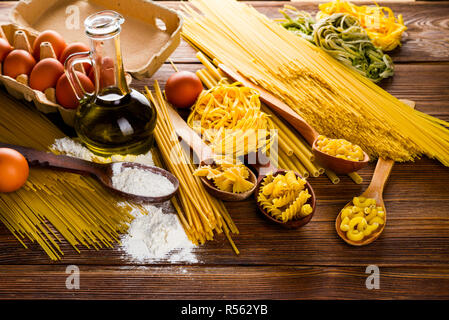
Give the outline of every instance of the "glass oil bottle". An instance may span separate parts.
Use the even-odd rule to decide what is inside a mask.
[[[146,153],[152,145],[154,140],[153,133],[156,122],[156,112],[154,107],[143,94],[133,89],[129,89],[126,80],[123,64],[120,45],[120,37],[121,25],[124,21],[123,17],[114,11],[106,10],[89,16],[85,21],[86,34],[89,38],[91,50],[90,52],[72,54],[65,62],[65,70],[72,87],[80,100],[80,105],[77,111],[75,121],[75,129],[82,142],[94,153],[105,157],[115,154],[139,154]],[[85,92],[76,74],[75,65],[88,63],[92,65],[93,76],[95,81],[95,93]]]

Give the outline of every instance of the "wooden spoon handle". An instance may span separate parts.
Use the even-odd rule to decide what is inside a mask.
[[[171,106],[167,104],[168,114],[176,132],[179,137],[187,143],[202,161],[213,158],[213,153],[212,149],[203,142],[198,134],[194,130],[190,128],[187,124],[181,117]]]
[[[366,193],[375,193],[379,196],[381,196],[383,192],[384,188],[392,170],[394,164],[394,160],[387,160],[379,158],[370,184],[367,189]]]
[[[259,91],[260,95],[260,100],[266,104],[270,109],[279,115],[291,125],[300,133],[301,133],[311,146],[318,136],[318,132],[293,110],[289,106],[279,99],[261,87],[254,84],[241,75],[222,64],[217,65],[228,77],[234,81],[240,82],[245,86]]]
[[[8,148],[16,150],[24,156],[28,162],[30,166],[37,166],[42,167],[62,169],[62,170],[76,173],[81,174],[93,174],[99,176],[102,172],[102,165],[83,160],[71,157],[60,155],[54,155],[54,154],[36,150],[31,148],[3,143],[0,143],[0,148]]]
[[[264,165],[256,164],[252,165],[255,170],[257,171],[258,175],[258,182],[264,178],[267,174],[271,173],[273,174],[277,172],[279,170],[271,162],[267,162],[269,163]]]

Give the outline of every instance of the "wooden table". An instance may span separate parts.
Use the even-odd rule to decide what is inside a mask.
[[[196,250],[200,263],[192,265],[157,263],[149,265],[140,265],[129,262],[118,249],[97,251],[83,250],[79,255],[67,245],[62,246],[66,255],[62,261],[53,264],[36,245],[26,251],[4,227],[0,224],[0,298],[51,299],[140,299],[144,298],[171,299],[181,298],[210,299],[305,299],[345,298],[364,299],[392,298],[449,299],[449,169],[432,160],[422,159],[414,163],[396,164],[385,192],[385,201],[389,216],[385,232],[377,241],[366,247],[358,248],[350,247],[337,237],[334,227],[335,218],[340,208],[366,188],[372,174],[374,164],[360,172],[366,182],[358,186],[345,176],[339,185],[332,185],[325,176],[310,180],[315,189],[318,200],[317,211],[311,223],[302,229],[294,231],[286,231],[270,224],[260,217],[253,202],[229,203],[226,205],[242,234],[233,237],[242,254],[236,256],[224,237],[218,237]],[[402,13],[408,28],[403,46],[391,54],[396,64],[395,78],[382,82],[382,87],[398,97],[416,100],[417,109],[449,121],[449,2],[417,2],[413,3],[389,3],[395,13]],[[171,57],[180,70],[196,71],[200,66],[194,55],[195,51],[183,42]],[[67,290],[65,285],[67,264],[81,268],[80,290]],[[367,265],[377,265],[380,269],[380,289],[368,290],[365,285]],[[251,2],[257,9],[271,17],[278,17],[282,2]],[[140,88],[158,78],[163,84],[173,70],[167,62],[151,79],[135,82],[133,87]],[[7,21],[8,10],[14,3],[1,2],[0,7],[0,21]],[[316,12],[317,3],[296,3],[295,7]],[[170,7],[178,7],[175,2],[167,2]]]

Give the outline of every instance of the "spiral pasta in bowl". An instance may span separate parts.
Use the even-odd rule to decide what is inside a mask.
[[[316,201],[315,195],[313,190],[309,183],[296,172],[279,169],[274,173],[268,174],[260,179],[255,192],[258,207],[261,213],[271,221],[284,227],[290,229],[294,229],[302,227],[310,221],[315,211]]]

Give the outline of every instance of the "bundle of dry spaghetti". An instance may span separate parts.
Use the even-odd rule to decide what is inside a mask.
[[[218,200],[207,193],[199,178],[193,175],[195,169],[191,160],[187,155],[181,145],[171,122],[162,92],[157,81],[154,86],[155,90],[155,96],[146,87],[146,92],[147,98],[153,102],[157,110],[158,116],[155,132],[155,138],[161,155],[156,154],[156,164],[159,165],[163,162],[157,159],[162,157],[164,165],[179,179],[179,188],[178,195],[173,198],[172,202],[178,213],[178,215],[187,235],[192,242],[196,244],[202,244],[208,240],[212,240],[214,236],[214,232],[219,233],[224,232],[235,252],[238,254],[239,252],[230,236],[230,233],[238,234],[238,230],[228,213],[222,201]]]
[[[305,178],[312,177],[318,177],[324,172],[334,184],[340,183],[340,179],[333,171],[326,170],[314,162],[314,157],[310,145],[301,137],[295,131],[290,125],[285,123],[266,106],[262,103],[261,110],[268,116],[269,125],[270,129],[276,131],[277,138],[275,146],[270,149],[270,155],[274,164],[283,169],[295,171]],[[199,51],[196,56],[203,64],[205,68],[198,70],[196,73],[203,83],[208,89],[212,89],[220,83],[229,84],[229,81],[223,73],[218,69]],[[355,172],[348,175],[355,183],[359,184],[363,182],[362,177]]]
[[[92,178],[84,177],[75,174],[37,168],[31,168],[29,177],[25,186],[13,193],[0,193],[0,220],[24,246],[28,248],[26,239],[39,244],[52,260],[59,260],[63,254],[60,245],[63,239],[70,243],[78,253],[80,245],[90,248],[112,247],[114,243],[118,241],[119,235],[127,230],[128,224],[133,218],[130,213],[131,207],[117,205],[119,200],[102,188],[98,182]],[[0,141],[7,143],[31,147],[40,150],[48,150],[55,140],[65,136],[53,124],[35,110],[30,110],[22,104],[15,103],[8,97],[2,94],[2,105],[0,109]]]
[[[322,134],[332,138],[342,138],[360,146],[373,157],[380,157],[397,161],[411,161],[423,154],[431,158],[436,158],[445,165],[449,166],[449,123],[412,109],[367,79],[341,64],[323,51],[285,29],[250,6],[233,0],[193,0],[189,2],[192,6],[184,5],[185,19],[183,30],[184,38],[210,57],[240,72],[248,78],[284,101]]]

